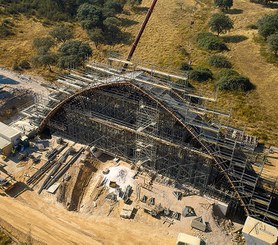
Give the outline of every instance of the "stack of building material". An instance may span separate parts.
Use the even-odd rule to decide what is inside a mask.
[[[13,144],[18,144],[21,136],[21,132],[18,130],[12,127],[1,122],[0,123],[0,137],[1,137],[9,141]]]
[[[13,145],[15,145],[20,142],[19,141],[21,136],[21,132],[1,122],[0,123],[0,154],[4,154],[2,155],[7,156],[11,153]]]
[[[248,216],[245,222],[242,232],[245,239],[247,245],[255,244],[258,245],[272,245],[277,244],[278,231],[275,227],[266,223],[256,219],[249,216]]]
[[[120,217],[128,219],[130,219],[132,215],[134,208],[133,206],[125,204],[121,212],[120,213]]]
[[[193,219],[191,223],[191,227],[202,231],[205,232],[207,227],[207,226],[202,217],[198,217],[194,219]]]
[[[201,243],[201,239],[197,237],[193,236],[183,233],[179,233],[176,243],[176,245],[180,245],[184,244],[189,245],[200,245]]]

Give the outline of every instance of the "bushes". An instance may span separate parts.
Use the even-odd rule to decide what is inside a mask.
[[[220,40],[217,36],[211,33],[207,32],[200,32],[202,33],[198,33],[197,36],[196,41],[198,46],[203,49],[211,50],[215,50],[219,51],[228,50],[228,49],[224,42]]]
[[[236,76],[240,75],[238,72],[232,69],[222,69],[221,71],[216,74],[216,79],[220,79],[222,77]]]
[[[256,87],[250,82],[249,78],[245,77],[241,75],[236,71],[231,69],[223,69],[216,75],[217,80],[215,83],[215,87],[219,89],[219,90],[228,91],[238,91],[245,92],[253,89]]]
[[[278,52],[278,34],[274,34],[270,35],[267,39],[267,41],[270,51],[271,49],[272,53],[273,51],[276,56]]]
[[[180,69],[183,71],[187,71],[192,70],[192,67],[188,64],[183,62],[180,66]]]
[[[267,37],[271,35],[276,33],[278,30],[278,13],[271,15],[267,15],[258,20],[257,24],[258,28],[258,31],[261,36],[265,38],[266,41]]]
[[[13,35],[12,27],[14,27],[14,24],[9,19],[5,19],[5,21],[4,19],[0,25],[0,38],[4,38],[9,36],[12,35]]]
[[[212,73],[209,69],[203,68],[197,68],[194,70],[190,70],[189,73],[189,79],[194,80],[199,82],[203,82],[213,78],[213,74]]]
[[[249,78],[240,75],[238,76],[233,76],[223,77],[219,79],[216,83],[216,87],[220,90],[233,91],[240,91],[245,92],[250,90],[254,88],[254,85],[250,82]]]
[[[27,70],[31,68],[31,66],[29,62],[30,61],[25,60],[21,60],[18,65],[19,65],[19,67],[23,70]]]
[[[71,28],[67,26],[63,25],[58,25],[60,26],[57,26],[50,31],[49,34],[51,36],[56,40],[60,42],[64,42],[72,38],[73,38],[73,32]]]
[[[208,61],[209,65],[219,68],[231,68],[232,66],[231,62],[227,60],[227,58],[221,55],[214,55],[210,57],[209,57]]]
[[[258,29],[258,26],[255,24],[250,24],[245,27],[248,29],[254,29],[252,30]]]

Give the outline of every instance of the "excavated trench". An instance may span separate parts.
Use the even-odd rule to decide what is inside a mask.
[[[57,194],[57,201],[63,203],[69,211],[79,211],[81,202],[85,192],[91,179],[93,175],[97,170],[96,166],[97,162],[95,160],[89,159],[91,160],[87,160],[83,163],[79,163],[81,164],[74,166],[69,173],[71,177],[71,179],[67,182],[63,182],[61,185]]]

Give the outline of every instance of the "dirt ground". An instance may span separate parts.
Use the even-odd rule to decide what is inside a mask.
[[[49,91],[44,87],[40,85],[48,83],[41,77],[37,76],[20,74],[21,73],[11,71],[7,69],[3,68],[2,69],[0,65],[0,75],[11,79],[18,82],[18,84],[12,85],[6,84],[2,84],[2,86],[6,86],[13,87],[13,86],[19,89],[30,90],[35,93],[37,94],[44,95],[48,95],[49,93]]]
[[[65,199],[60,202],[56,202],[60,194],[59,190],[53,195],[44,190],[40,196],[37,192],[46,177],[32,188],[23,192],[15,198],[3,195],[0,196],[0,227],[12,234],[16,241],[38,244],[175,244],[178,233],[183,232],[200,237],[209,244],[222,244],[223,240],[227,244],[234,244],[230,241],[233,237],[216,225],[211,212],[214,200],[195,195],[185,197],[181,200],[177,200],[172,193],[174,188],[154,182],[152,191],[140,187],[140,198],[144,195],[155,198],[156,204],[160,203],[173,211],[181,213],[186,205],[194,207],[197,216],[202,216],[211,228],[212,232],[202,232],[192,229],[190,225],[193,217],[181,218],[168,227],[163,218],[155,218],[143,211],[142,204],[137,198],[137,185],[141,186],[147,179],[144,174],[133,179],[135,171],[130,169],[130,165],[121,161],[117,164],[109,157],[97,163],[95,159],[86,163],[82,160],[86,154],[84,153],[78,162],[73,165],[68,172],[71,177],[66,186]],[[100,178],[104,178],[103,169],[113,169],[122,168],[129,174],[123,178],[122,182],[117,178],[117,182],[122,185],[130,184],[134,188],[131,197],[132,205],[136,210],[134,218],[129,220],[120,218],[120,212],[124,204],[121,200],[113,204],[105,198],[112,189],[107,185],[96,199],[95,195]],[[27,178],[46,162],[44,152],[40,164],[33,165],[30,159],[24,162],[16,163],[10,160],[5,162],[7,170],[13,174],[23,185]],[[51,139],[49,148],[57,146],[55,139]],[[75,144],[74,148],[79,149],[80,145]],[[84,168],[90,162],[93,166]],[[72,209],[73,204],[75,212],[66,209]]]

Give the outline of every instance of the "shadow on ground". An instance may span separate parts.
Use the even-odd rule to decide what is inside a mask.
[[[246,36],[240,35],[234,35],[230,36],[226,36],[222,37],[223,41],[226,43],[238,43],[244,41],[248,39]]]
[[[17,182],[12,189],[7,192],[7,195],[14,198],[18,197],[19,195],[28,190],[29,191],[33,191],[30,187],[23,182]]]
[[[140,23],[137,21],[126,18],[120,18],[121,22],[121,25],[125,27],[131,26]]]
[[[227,14],[232,14],[230,15],[237,14],[242,14],[243,12],[243,10],[241,9],[229,9],[227,12]]]

